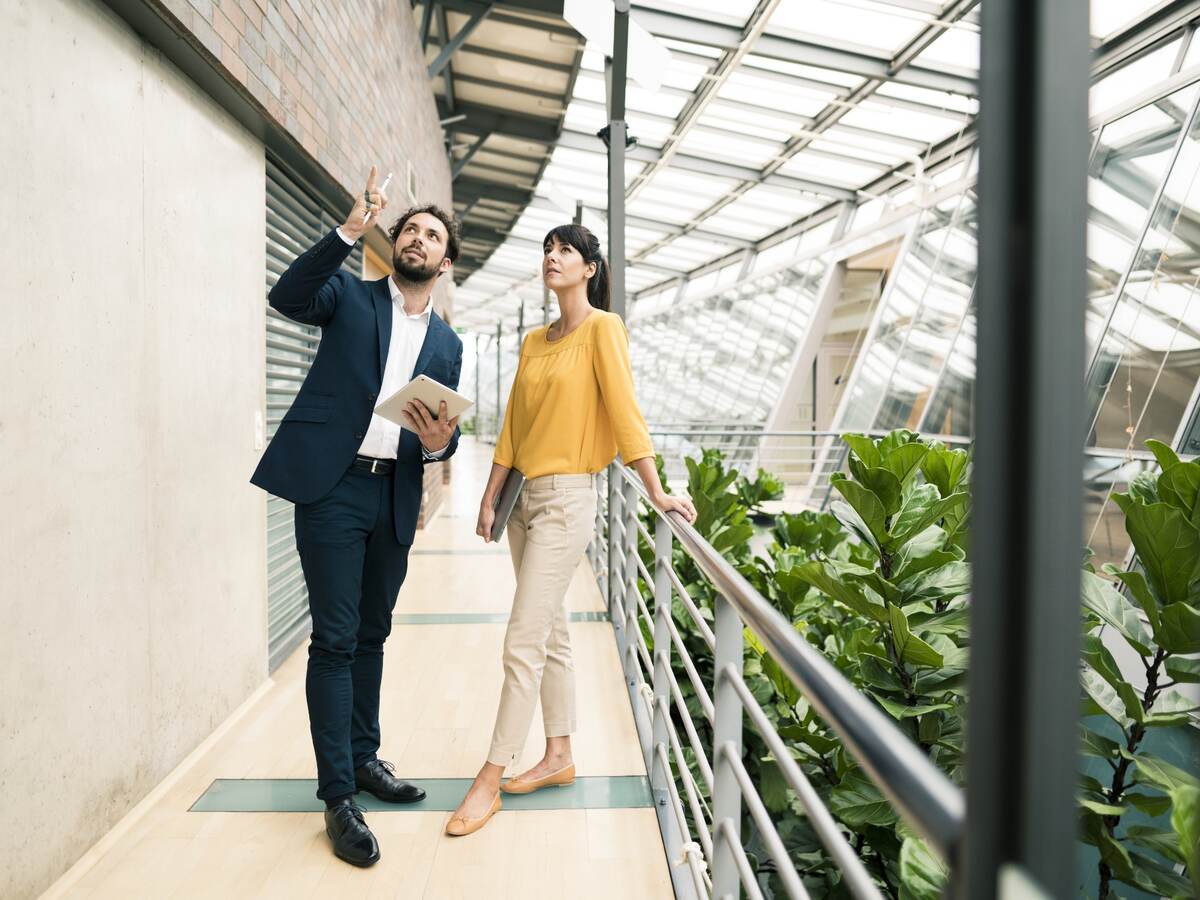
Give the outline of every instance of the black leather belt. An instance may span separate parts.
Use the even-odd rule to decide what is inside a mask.
[[[392,473],[395,465],[395,460],[391,459],[380,459],[361,455],[356,457],[352,465],[353,469],[367,472],[371,474],[380,475],[388,475]]]

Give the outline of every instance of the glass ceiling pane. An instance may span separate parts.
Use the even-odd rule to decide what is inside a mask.
[[[949,28],[927,48],[916,57],[915,65],[938,69],[960,69],[974,72],[979,69],[980,36],[978,31],[964,27]]]
[[[834,0],[783,0],[772,16],[768,31],[772,33],[791,33],[832,39],[843,44],[853,44],[873,51],[880,56],[890,56],[914,38],[921,29],[922,24],[905,11],[880,4],[861,2],[838,2]]]
[[[1151,9],[1161,5],[1161,0],[1090,0],[1090,30],[1093,37],[1103,39],[1120,30],[1125,26],[1139,20]]]
[[[857,162],[844,158],[835,159],[811,151],[806,150],[796,154],[780,168],[780,173],[816,181],[831,185],[852,188],[860,186],[874,180],[887,171],[887,167],[864,162]]]
[[[716,21],[723,21],[733,24],[744,24],[757,5],[757,0],[689,0],[685,3],[668,0],[637,0],[637,6],[677,13],[693,17]]]
[[[746,103],[761,107],[780,109],[809,118],[813,117],[839,96],[835,90],[798,84],[794,85],[774,79],[755,75],[741,67],[733,73],[717,93],[718,98],[734,103]]]
[[[758,55],[751,53],[743,57],[743,66],[749,73],[753,69],[764,69],[779,73],[789,74],[801,78],[823,82],[847,88],[855,88],[862,84],[863,79],[857,75]]]
[[[896,107],[881,101],[868,99],[847,113],[840,121],[844,124],[932,143],[958,132],[967,124],[967,117],[963,116],[963,123],[956,126],[954,122],[942,116],[926,114],[909,109]]]
[[[681,143],[680,148],[682,152],[705,158],[723,160],[760,170],[768,162],[775,158],[782,148],[782,143],[757,139],[740,138],[727,132],[720,132],[705,128],[693,127]]]

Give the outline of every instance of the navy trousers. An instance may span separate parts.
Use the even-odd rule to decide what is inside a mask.
[[[393,521],[393,478],[350,469],[330,493],[313,503],[295,505],[296,541],[308,590],[312,624],[306,683],[306,695],[318,774],[318,797],[326,800],[355,792],[354,770],[375,758],[380,744],[379,698],[383,664],[383,645],[391,630],[392,615],[398,592],[406,575],[409,546],[397,543]]]

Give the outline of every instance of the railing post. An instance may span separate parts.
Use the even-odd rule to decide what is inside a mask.
[[[606,597],[610,619],[614,612],[613,600],[615,591],[619,590],[618,558],[620,553],[616,535],[621,513],[621,494],[617,469],[619,463],[615,462],[609,465],[607,472],[608,520],[608,575]]]
[[[655,537],[654,596],[653,674],[652,681],[654,704],[652,719],[652,751],[657,756],[658,746],[669,746],[668,724],[663,714],[663,706],[670,703],[669,672],[673,650],[668,624],[669,619],[672,615],[672,587],[668,571],[672,558],[672,533],[664,514],[656,517]],[[651,788],[656,802],[661,805],[666,803],[667,781],[672,777],[670,771],[663,771],[657,761],[650,769]]]
[[[714,671],[713,771],[714,777],[712,802],[713,830],[715,835],[721,821],[728,819],[732,837],[740,840],[742,797],[736,775],[722,748],[731,743],[740,757],[742,750],[742,705],[735,688],[721,673],[730,666],[740,676],[743,670],[743,624],[733,605],[718,594],[715,606],[714,638]],[[719,900],[729,897],[737,900],[741,894],[737,863],[733,852],[726,843],[719,841],[714,843],[712,877],[712,897]]]
[[[636,561],[639,555],[638,513],[639,509],[637,489],[629,479],[622,479],[624,519],[626,544],[624,558],[626,562],[623,572],[623,596],[626,618],[625,624],[626,632],[627,677],[630,683],[634,683],[639,664],[638,658],[639,610],[638,568]]]

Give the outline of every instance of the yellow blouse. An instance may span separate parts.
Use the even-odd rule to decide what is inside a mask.
[[[574,331],[555,341],[547,340],[547,326],[532,331],[524,340],[493,462],[519,471],[528,479],[553,474],[595,473],[605,468],[619,452],[625,464],[655,455],[652,442],[635,397],[625,324],[619,315],[594,309]]]

